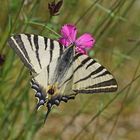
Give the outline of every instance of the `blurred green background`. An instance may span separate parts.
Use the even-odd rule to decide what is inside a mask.
[[[48,7],[48,3],[53,2],[50,0],[0,0],[0,71],[0,140],[83,140],[138,140],[140,137],[140,109],[139,105],[140,101],[140,33],[140,0],[64,0],[58,16],[50,16]],[[33,111],[37,101],[34,96],[34,92],[30,87],[30,76],[28,71],[21,62],[15,53],[7,44],[7,40],[12,34],[21,33],[33,33],[49,37],[55,39],[58,37],[54,32],[60,33],[61,26],[67,23],[76,24],[79,35],[89,31],[96,39],[96,44],[90,52],[90,56],[97,59],[102,64],[111,71],[118,81],[119,88],[116,93],[106,94],[82,95],[78,95],[75,100],[67,103],[68,104],[63,103],[58,107],[54,107],[48,118],[47,123],[43,125],[44,116],[46,111],[46,107],[42,107],[38,112]]]

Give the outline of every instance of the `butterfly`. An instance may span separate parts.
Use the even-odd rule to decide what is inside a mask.
[[[79,52],[81,51],[76,51],[75,44],[69,44],[67,47],[63,45],[58,41],[50,39],[46,37],[41,36],[32,34],[19,34],[13,36],[9,38],[8,42],[10,47],[14,50],[24,64],[29,70],[31,74],[31,86],[35,91],[35,96],[38,100],[36,107],[37,110],[41,105],[46,105],[47,109],[48,109],[46,115],[45,119],[46,119],[53,105],[59,105],[62,101],[67,102],[72,99],[74,99],[77,94],[90,94],[104,92],[112,92],[116,91],[118,86],[116,81],[112,75],[106,68],[90,57],[86,54]]]

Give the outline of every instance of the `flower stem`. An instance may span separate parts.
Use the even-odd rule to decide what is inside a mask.
[[[36,25],[43,26],[47,29],[52,32],[59,37],[60,37],[62,36],[55,31],[45,24],[33,21],[28,21],[28,24],[32,24]]]

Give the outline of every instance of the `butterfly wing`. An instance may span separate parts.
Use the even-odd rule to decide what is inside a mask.
[[[15,51],[22,61],[26,67],[30,70],[31,74],[33,74],[34,78],[35,81],[42,87],[47,87],[47,86],[49,82],[49,78],[52,77],[53,70],[54,70],[57,63],[58,58],[63,54],[64,48],[61,44],[54,40],[44,37],[36,35],[30,34],[18,34],[20,35],[15,35],[9,38],[8,42],[10,47]]]
[[[45,37],[40,36],[31,34],[18,34],[20,35],[15,35],[9,38],[8,42],[10,47],[14,49],[14,50],[20,58],[26,67],[32,72],[34,72],[38,74],[46,67],[50,64],[52,60],[59,58],[63,52],[63,46],[56,41],[49,39]]]
[[[63,81],[60,86],[63,90],[63,92],[61,93],[68,95],[72,94],[85,93],[92,93],[109,92],[113,92],[117,90],[117,83],[112,74],[104,67],[96,61],[86,55],[85,55],[78,53],[74,56],[73,62],[69,70],[67,75]],[[72,85],[72,90],[68,89],[69,85]]]
[[[116,81],[110,72],[104,67],[96,61],[86,55],[80,55],[79,53],[79,55],[76,59],[73,64],[74,69],[73,78],[73,91],[76,93],[93,93],[108,92],[112,92],[116,91],[118,86]]]
[[[73,82],[75,70],[75,65],[76,63],[75,62],[78,57],[82,55],[83,54],[77,53],[76,55],[72,55],[75,57],[72,57],[71,64],[67,72],[59,84],[60,93],[63,95],[69,95],[74,93],[72,89],[73,85]]]

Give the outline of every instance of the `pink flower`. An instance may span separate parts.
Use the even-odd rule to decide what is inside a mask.
[[[77,30],[75,26],[70,24],[67,24],[65,25],[61,28],[61,36],[62,36],[59,40],[59,42],[63,45],[67,47],[73,44],[76,46],[76,51],[80,53],[87,54],[87,49],[93,48],[92,47],[95,43],[95,39],[90,35],[92,34],[86,33],[84,34],[77,39],[76,40]]]

